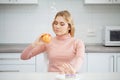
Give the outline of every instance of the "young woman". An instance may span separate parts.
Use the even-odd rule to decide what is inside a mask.
[[[41,40],[42,35],[44,35],[45,34],[41,34],[36,41],[27,47],[26,47],[21,56],[21,59],[25,60],[44,52],[48,55],[49,64],[48,69],[49,72],[58,72],[66,74],[75,74],[79,69],[83,61],[84,56],[85,48],[83,41],[78,39],[73,38],[74,36],[74,26],[73,21],[71,17],[71,14],[66,10],[62,11],[61,11],[57,13],[52,24],[52,26],[53,30],[56,35],[56,36],[51,38],[53,39],[49,42],[51,43],[46,43]]]

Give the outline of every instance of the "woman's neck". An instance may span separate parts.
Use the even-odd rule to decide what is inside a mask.
[[[60,40],[64,40],[72,37],[71,36],[68,32],[68,34],[60,35],[56,35],[56,38]]]

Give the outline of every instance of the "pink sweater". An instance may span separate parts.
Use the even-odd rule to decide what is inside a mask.
[[[72,67],[77,70],[80,68],[81,64],[83,61],[85,49],[84,44],[81,40],[78,40],[71,37],[70,34],[69,35],[59,36],[54,37],[49,44],[42,44],[44,45],[34,47],[34,48],[30,45],[26,48],[25,49],[22,54],[21,57],[21,59],[26,60],[26,59],[30,59],[30,58],[39,54],[46,51],[46,52],[48,55],[49,64],[48,71],[51,72],[60,72],[60,69],[59,71],[58,67],[62,67],[62,64],[65,63],[71,64]]]

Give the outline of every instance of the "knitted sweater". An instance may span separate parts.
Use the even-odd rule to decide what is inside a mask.
[[[32,57],[42,53],[45,52],[47,53],[49,62],[48,69],[49,72],[60,72],[59,67],[63,67],[62,66],[63,63],[70,64],[75,70],[79,70],[80,67],[83,61],[85,51],[85,47],[83,42],[81,40],[75,39],[70,36],[70,34],[62,36],[56,36],[52,38],[51,42],[47,44],[45,43],[41,45],[34,47],[34,48],[30,45],[24,49],[23,53],[22,51],[21,59],[30,59]]]

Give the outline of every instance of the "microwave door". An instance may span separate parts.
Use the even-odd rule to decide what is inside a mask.
[[[114,30],[110,31],[110,41],[114,42],[119,41],[120,41],[120,31],[115,30],[113,31]]]

